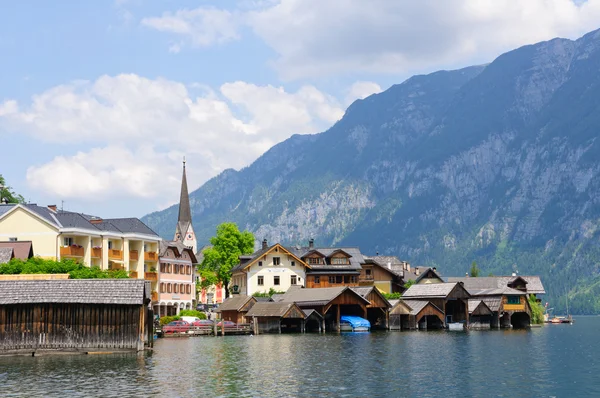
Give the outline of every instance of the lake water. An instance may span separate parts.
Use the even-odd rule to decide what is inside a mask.
[[[383,332],[366,334],[318,335],[272,335],[159,339],[151,353],[102,356],[0,357],[0,397],[16,397],[99,396],[103,397],[152,396],[187,397],[282,397],[454,397],[600,397],[600,317],[578,317],[574,325],[550,325],[529,330],[510,330],[471,332]]]

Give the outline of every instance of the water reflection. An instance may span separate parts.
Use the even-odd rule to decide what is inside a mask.
[[[578,318],[576,325],[553,325],[527,331],[474,331],[466,333],[436,332],[403,332],[331,335],[272,335],[163,339],[158,341],[153,352],[141,355],[25,357],[0,357],[0,381],[5,397],[63,397],[80,396],[123,397],[127,396],[214,397],[282,397],[417,396],[421,397],[458,396],[524,397],[539,396],[600,396],[600,385],[598,381],[600,349],[595,332],[600,325],[600,318]]]

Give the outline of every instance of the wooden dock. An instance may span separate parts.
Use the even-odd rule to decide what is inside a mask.
[[[199,326],[192,326],[189,331],[178,333],[162,333],[161,328],[156,330],[158,337],[163,337],[167,338],[176,337],[188,337],[209,336],[240,335],[247,335],[252,334],[252,324],[239,324],[233,327],[229,327]]]

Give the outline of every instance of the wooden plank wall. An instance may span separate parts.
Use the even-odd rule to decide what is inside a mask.
[[[103,349],[138,349],[143,346],[145,324],[143,323],[145,307],[128,305],[54,304],[45,304],[28,304],[6,305],[0,306],[0,351],[32,349],[62,349],[66,350]]]

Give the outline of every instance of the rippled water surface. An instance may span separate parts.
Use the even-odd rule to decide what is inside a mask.
[[[600,317],[579,317],[574,325],[551,325],[526,331],[448,332],[401,332],[331,335],[275,335],[158,339],[153,352],[139,355],[22,357],[0,357],[0,397],[38,397],[74,396],[125,397],[130,396],[209,397],[233,396],[272,397],[288,396],[311,397],[381,397],[385,396],[444,397],[462,396],[485,397],[600,397]]]

